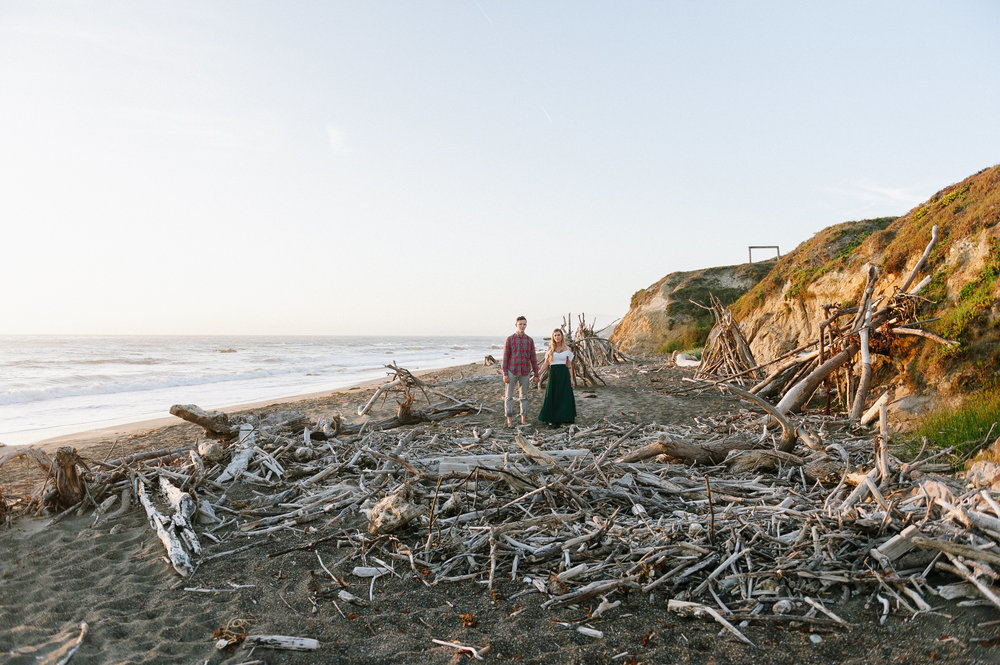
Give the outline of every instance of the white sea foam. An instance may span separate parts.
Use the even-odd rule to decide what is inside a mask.
[[[414,371],[479,361],[495,347],[497,339],[485,337],[375,337],[67,336],[0,336],[0,442],[12,445],[29,443],[56,435],[167,415],[172,403],[197,403],[205,409],[332,389],[386,376],[384,365],[393,361]]]

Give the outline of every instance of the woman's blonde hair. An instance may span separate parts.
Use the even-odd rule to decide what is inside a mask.
[[[555,348],[555,334],[558,333],[563,337],[560,346],[562,351],[567,345],[565,335],[561,328],[557,328],[552,331],[552,342],[550,345],[546,355],[546,361],[551,362]]]

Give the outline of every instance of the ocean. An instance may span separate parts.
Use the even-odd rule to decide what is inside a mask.
[[[486,354],[497,355],[504,339],[489,337],[238,336],[0,336],[0,444],[19,445],[104,427],[168,416],[172,404],[191,403],[207,409],[336,389],[387,376],[385,365],[393,362],[414,372],[482,361]]]

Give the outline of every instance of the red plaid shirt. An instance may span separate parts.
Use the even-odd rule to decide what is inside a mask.
[[[513,374],[520,375],[537,374],[538,370],[536,350],[532,339],[529,335],[516,333],[509,336],[505,342],[502,366],[503,375]]]

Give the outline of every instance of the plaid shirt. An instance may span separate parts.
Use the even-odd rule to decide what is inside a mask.
[[[513,374],[520,375],[537,374],[538,370],[536,350],[532,339],[529,335],[516,333],[509,336],[505,342],[502,366],[503,375]]]

